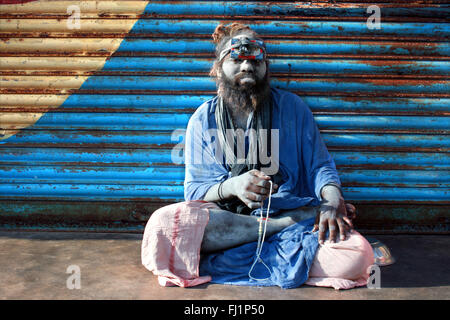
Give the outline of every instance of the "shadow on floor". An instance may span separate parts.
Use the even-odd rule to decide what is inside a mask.
[[[381,281],[383,287],[396,288],[421,287],[438,287],[450,285],[450,275],[447,268],[450,264],[450,254],[448,249],[450,246],[450,237],[443,235],[376,235],[372,236],[387,245],[396,260],[394,264],[381,267]]]

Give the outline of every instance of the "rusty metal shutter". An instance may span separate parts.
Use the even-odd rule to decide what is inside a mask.
[[[327,145],[335,160],[344,186],[345,198],[359,208],[358,228],[378,232],[409,232],[448,233],[450,172],[449,105],[449,6],[442,1],[389,2],[383,1],[358,3],[345,1],[319,2],[176,1],[0,1],[1,75],[0,124],[0,222],[3,229],[18,228],[72,230],[140,231],[153,210],[165,204],[183,200],[184,166],[173,160],[182,157],[183,132],[190,115],[201,103],[215,95],[215,83],[207,76],[214,56],[210,36],[217,24],[239,20],[248,24],[266,39],[270,59],[273,86],[296,92],[311,108]],[[381,29],[369,29],[367,7],[375,3],[381,10]],[[74,21],[74,11],[66,9],[75,3],[80,9],[80,29],[67,27]]]

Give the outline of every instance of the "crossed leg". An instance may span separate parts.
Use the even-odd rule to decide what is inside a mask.
[[[240,245],[258,240],[259,217],[256,216],[242,215],[219,209],[209,209],[209,221],[205,229],[201,249],[205,253],[228,249]],[[304,207],[292,210],[287,210],[276,216],[269,219],[267,225],[266,238],[297,222],[310,218],[315,217],[317,210],[315,207]]]
[[[205,252],[222,250],[250,242],[257,241],[259,224],[258,217],[252,216],[239,215],[222,210],[212,203],[194,202],[185,202],[163,207],[153,214],[146,226],[142,243],[142,263],[155,274],[162,277],[169,277],[184,280],[198,277],[199,247]],[[306,284],[321,286],[332,286],[336,288],[349,288],[359,285],[364,285],[367,278],[367,267],[373,264],[374,258],[372,248],[365,238],[353,231],[351,236],[344,241],[338,241],[332,245],[328,241],[318,249],[314,260]],[[318,208],[300,208],[284,212],[268,221],[266,236],[272,235],[295,222],[314,217]],[[176,253],[179,251],[184,253],[175,255],[173,260],[168,253]],[[178,268],[173,268],[176,261]]]

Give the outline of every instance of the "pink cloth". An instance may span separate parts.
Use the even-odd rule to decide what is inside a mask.
[[[142,264],[156,275],[161,286],[174,286],[187,287],[194,286],[211,281],[211,276],[199,276],[200,250],[205,228],[209,220],[209,209],[220,209],[213,203],[202,201],[187,201],[166,206],[155,211],[147,223],[144,233],[141,251]],[[310,270],[309,277],[305,284],[316,286],[331,287],[338,289],[347,289],[366,285],[368,277],[368,268],[374,264],[374,256],[372,248],[367,240],[356,231],[352,231],[351,236],[343,242],[338,240],[333,244],[327,240],[324,245],[319,245],[316,255]]]
[[[203,201],[187,201],[166,206],[159,209],[154,212],[147,223],[144,233],[141,250],[141,259],[144,266],[158,277],[158,281],[161,286],[171,286],[176,285],[182,287],[186,287],[195,286],[212,280],[210,276],[199,277],[200,248],[205,228],[209,220],[209,209],[218,208],[214,203],[210,203]]]
[[[310,270],[309,277],[305,284],[315,286],[332,287],[335,289],[348,289],[360,286],[366,286],[369,275],[368,268],[374,264],[374,255],[373,250],[369,242],[361,235],[356,231],[352,231],[351,236],[343,241],[338,240],[334,244],[326,240],[324,244],[319,246],[313,263]]]

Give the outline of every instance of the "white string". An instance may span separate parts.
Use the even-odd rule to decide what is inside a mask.
[[[263,281],[268,279],[272,276],[271,272],[269,268],[260,257],[260,256],[264,242],[269,214],[271,202],[272,190],[273,185],[272,181],[269,181],[270,185],[270,190],[269,197],[264,226],[264,232],[262,227],[263,221],[263,208],[261,208],[260,213],[260,217],[258,233],[258,242],[256,252],[256,256],[254,261],[248,273],[249,278],[253,280],[259,281]],[[254,278],[251,274],[257,262],[259,262],[264,265],[267,270],[269,271],[270,275],[269,277],[265,278]]]

